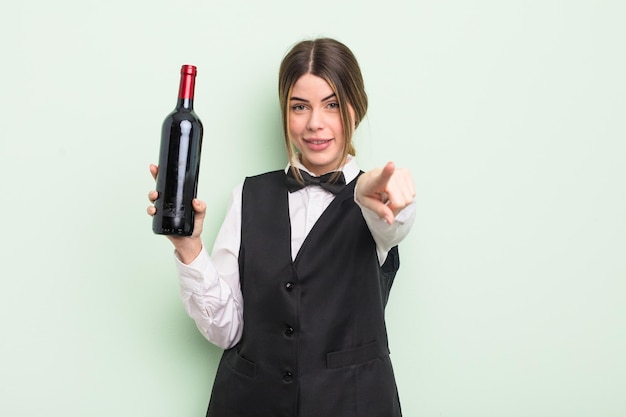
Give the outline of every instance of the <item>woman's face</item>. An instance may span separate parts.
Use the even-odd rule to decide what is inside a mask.
[[[289,103],[289,132],[291,141],[301,154],[301,162],[309,171],[319,176],[336,169],[341,162],[345,140],[338,100],[330,86],[324,79],[310,74],[305,74],[296,81],[292,90]],[[354,111],[350,105],[349,110],[352,120],[354,120]]]

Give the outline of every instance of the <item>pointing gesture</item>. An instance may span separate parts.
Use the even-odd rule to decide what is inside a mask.
[[[415,189],[410,172],[406,169],[396,169],[393,162],[388,162],[383,168],[379,168],[366,172],[359,177],[357,184],[356,200],[363,206],[375,212],[389,224],[393,223],[397,214],[403,209],[412,203],[415,197]]]

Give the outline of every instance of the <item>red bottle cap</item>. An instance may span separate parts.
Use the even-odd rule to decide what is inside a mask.
[[[197,73],[197,69],[196,66],[192,65],[182,65],[181,70],[181,74],[189,75],[193,75],[194,77]]]

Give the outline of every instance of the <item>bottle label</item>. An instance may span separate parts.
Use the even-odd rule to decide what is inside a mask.
[[[163,217],[177,218],[181,218],[185,217],[185,205],[181,203],[165,202],[163,205]]]

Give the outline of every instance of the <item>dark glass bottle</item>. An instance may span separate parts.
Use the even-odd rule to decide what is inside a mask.
[[[196,67],[192,65],[182,65],[178,98],[176,109],[166,117],[163,123],[159,159],[159,169],[156,182],[157,200],[155,201],[156,213],[153,218],[153,230],[154,234],[188,236],[192,234],[194,225],[194,212],[191,201],[196,197],[200,162],[203,128],[200,120],[193,110],[193,106],[196,72]]]

